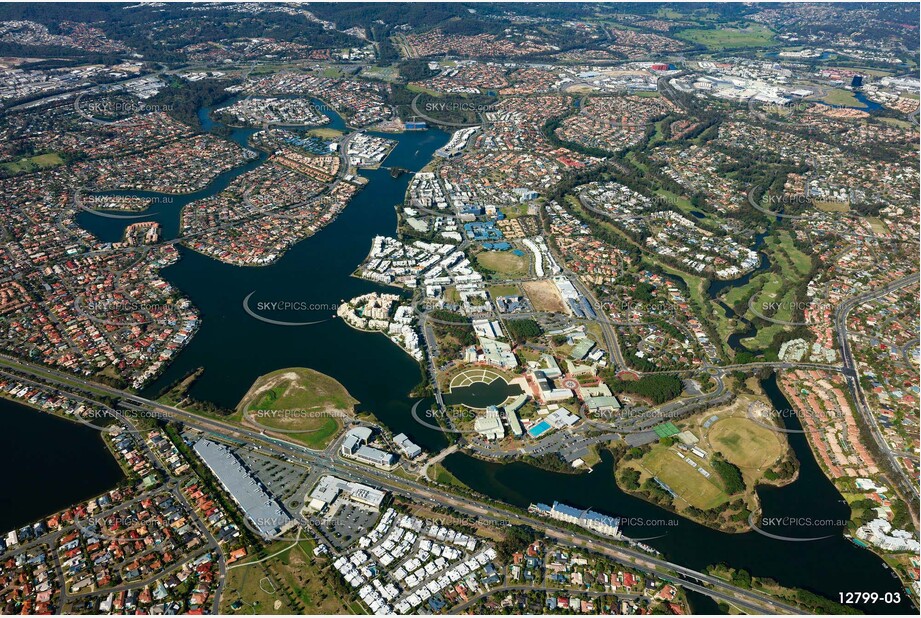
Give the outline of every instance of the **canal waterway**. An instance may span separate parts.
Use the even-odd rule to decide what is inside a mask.
[[[697,570],[722,562],[748,571],[755,576],[771,578],[787,586],[805,588],[837,601],[839,592],[851,590],[900,591],[900,582],[876,555],[855,545],[843,536],[841,525],[759,525],[761,529],[772,534],[794,538],[829,537],[818,541],[799,542],[774,539],[755,532],[729,534],[710,529],[621,491],[614,480],[614,462],[611,453],[603,452],[600,463],[588,474],[570,474],[545,471],[521,462],[499,464],[472,458],[460,453],[449,455],[442,463],[455,477],[477,491],[523,508],[535,502],[551,503],[555,500],[580,508],[592,508],[600,512],[643,521],[649,525],[624,529],[628,536],[648,539],[646,543],[661,552],[667,559]],[[786,434],[800,465],[799,477],[792,483],[782,488],[760,487],[758,491],[766,521],[777,518],[812,522],[849,519],[849,508],[816,463],[802,433]],[[775,409],[791,409],[790,404],[779,390],[773,376],[761,383]],[[909,613],[912,609],[903,590],[903,603],[896,606],[866,605],[859,608],[868,613]],[[797,418],[784,418],[788,429],[801,429]]]
[[[361,172],[369,181],[332,224],[292,248],[274,265],[255,268],[230,266],[180,246],[181,261],[162,271],[163,276],[191,299],[202,315],[202,327],[168,370],[142,393],[149,398],[191,370],[202,366],[205,370],[189,394],[232,409],[258,376],[284,367],[305,366],[337,378],[360,403],[358,408],[369,410],[395,432],[404,432],[430,451],[446,445],[445,435],[413,421],[410,411],[415,401],[408,395],[423,377],[418,363],[383,336],[356,331],[333,317],[337,303],[357,295],[386,288],[350,276],[365,257],[375,235],[394,235],[397,221],[394,205],[402,203],[410,174],[393,178],[386,169]],[[789,586],[802,587],[836,600],[843,591],[899,591],[900,583],[878,557],[843,538],[841,526],[803,528],[763,527],[773,534],[795,537],[832,536],[806,543],[773,539],[756,533],[727,534],[711,530],[618,490],[613,477],[614,458],[607,452],[591,474],[552,473],[520,462],[501,465],[455,453],[444,460],[446,469],[477,491],[522,507],[537,501],[551,502],[555,500],[620,516],[664,523],[626,531],[636,537],[657,537],[646,541],[668,558],[698,570],[720,561]],[[787,434],[801,465],[799,479],[784,488],[759,488],[765,517],[802,517],[847,520],[848,509],[809,451],[803,434]],[[386,136],[399,142],[385,164],[418,172],[449,137],[443,132],[433,130]],[[243,310],[243,299],[252,293],[252,304],[262,301],[300,301],[318,308],[270,318],[299,322],[327,320],[311,326],[283,327],[255,320]],[[104,240],[118,240],[127,222],[82,213],[78,222]],[[174,235],[180,208],[191,196],[175,197],[173,202],[151,212]],[[192,200],[215,194],[238,175],[261,163],[255,160],[222,175]],[[859,608],[869,613],[912,612],[904,592],[902,605],[866,605]],[[771,378],[762,383],[777,410],[790,407]],[[743,285],[751,274],[732,282],[715,284],[709,291],[714,297],[725,285]],[[235,129],[231,138],[244,146],[251,132]],[[332,129],[342,127],[341,119],[330,111]],[[757,272],[770,267],[765,255]],[[784,419],[793,428],[799,428],[797,419]],[[34,490],[12,495],[33,496]]]
[[[387,169],[361,171],[369,183],[355,195],[336,220],[305,241],[298,243],[273,265],[262,267],[242,267],[225,264],[179,245],[180,261],[162,271],[162,276],[189,297],[201,314],[202,326],[176,361],[142,393],[151,398],[193,369],[204,366],[204,371],[191,390],[190,396],[233,409],[257,377],[284,367],[305,366],[337,378],[360,403],[358,408],[371,411],[395,431],[405,431],[424,447],[436,450],[446,444],[444,435],[413,422],[410,411],[414,401],[407,396],[423,379],[419,364],[384,336],[355,330],[333,316],[339,302],[373,291],[395,290],[351,276],[366,256],[376,235],[395,235],[397,220],[395,206],[402,204],[411,174],[393,177]],[[440,130],[377,135],[398,141],[384,164],[416,172],[431,161],[435,150],[446,143],[449,136]],[[158,198],[160,208],[147,210],[165,227],[167,238],[176,236],[180,209],[189,202],[216,194],[237,177],[261,164],[264,154],[260,158],[222,174],[204,190],[181,197],[155,193],[120,192]],[[248,306],[287,300],[310,306],[310,310],[265,312],[265,317],[280,321],[303,322],[326,320],[310,326],[284,327],[259,321],[246,313],[242,301],[252,293]],[[120,239],[126,226],[135,221],[80,213],[78,223],[107,242]],[[254,129],[233,129],[230,138],[245,148]],[[321,108],[332,120],[325,127],[343,130],[346,123],[326,106]],[[214,124],[207,109],[198,114],[206,130]]]

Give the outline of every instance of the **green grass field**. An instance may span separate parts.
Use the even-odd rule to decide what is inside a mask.
[[[756,504],[755,487],[765,482],[764,474],[784,458],[789,448],[786,436],[756,422],[749,417],[749,408],[755,400],[766,404],[765,398],[741,395],[730,404],[707,412],[701,415],[697,429],[701,441],[698,446],[712,454],[718,452],[722,454],[723,458],[740,469],[746,486],[745,495],[746,504]],[[703,426],[703,420],[715,414],[719,418],[707,428]],[[754,389],[759,389],[753,378],[746,382]]]
[[[719,450],[727,460],[744,470],[760,470],[775,463],[783,453],[780,434],[758,424],[747,418],[739,417],[730,417],[718,421],[711,426],[708,435],[711,445]]]
[[[467,488],[467,486],[459,480],[439,463],[436,463],[430,467],[427,473],[429,477],[438,483],[444,485],[454,486],[460,488]]]
[[[883,117],[884,118],[879,118],[881,122],[900,128],[905,129],[909,128],[913,126],[911,122],[899,119]],[[910,98],[919,98],[916,96],[904,95]]]
[[[528,208],[527,204],[517,204],[510,206],[503,207],[499,210],[506,216],[507,219],[512,219],[528,214]]]
[[[334,419],[328,418],[322,420],[322,424],[308,432],[289,434],[290,437],[300,442],[313,449],[321,450],[328,446],[332,439],[338,432],[341,426],[340,422]]]
[[[497,273],[511,277],[522,277],[528,274],[529,262],[527,256],[523,256],[516,255],[511,251],[484,251],[476,255],[476,259],[479,264],[488,269]]]
[[[864,217],[870,226],[873,232],[879,234],[885,234],[889,232],[889,231],[886,225],[882,220],[877,217],[869,217]]]
[[[855,98],[854,94],[847,90],[837,88],[833,88],[826,92],[825,96],[820,100],[830,105],[853,107],[860,109],[864,109],[866,106]]]
[[[521,291],[516,284],[503,284],[501,285],[490,286],[488,289],[489,293],[493,298],[501,296],[520,295]]]
[[[308,368],[288,368],[269,373],[257,379],[238,407],[240,410],[251,409],[288,410],[293,409],[333,409],[351,411],[357,402],[338,381],[331,377]]]
[[[850,207],[849,203],[837,201],[821,201],[815,200],[814,204],[817,209],[823,212],[850,212]]]
[[[308,134],[322,139],[335,139],[342,136],[343,132],[335,129],[327,128],[316,128],[308,131]]]
[[[648,166],[644,163],[637,160],[633,152],[627,152],[626,158],[633,166],[643,171],[644,173],[648,171]]]
[[[407,90],[414,93],[425,93],[435,97],[441,97],[444,93],[431,89],[427,88],[415,83],[411,83],[406,86]]]
[[[672,192],[662,188],[655,190],[655,194],[664,198],[669,204],[673,204],[679,208],[684,213],[689,214],[693,210],[697,210],[691,202],[686,197],[677,195]],[[692,216],[692,220],[696,220],[696,217]]]
[[[670,8],[659,8],[656,12],[654,16],[665,19],[680,19],[685,15]]]
[[[671,488],[682,500],[695,507],[706,510],[717,506],[727,501],[729,497],[717,483],[718,475],[706,466],[703,467],[712,475],[710,479],[706,478],[687,463],[679,458],[677,454],[673,449],[660,445],[655,445],[652,449],[641,461],[641,465]]]
[[[267,573],[261,564],[249,566],[231,569],[227,573],[224,593],[221,604],[221,613],[254,614],[291,614],[292,610],[283,598],[275,592],[270,592],[273,587],[263,581]],[[235,602],[240,602],[243,606],[236,610],[231,608]]]
[[[726,49],[754,47],[764,47],[777,44],[773,32],[767,27],[760,24],[751,23],[741,28],[718,27],[711,29],[705,29],[691,28],[678,31],[675,36],[680,39],[696,44],[703,45],[709,50],[718,51]]]
[[[302,540],[295,546],[276,557],[278,564],[275,565],[279,578],[292,589],[304,606],[312,612],[323,614],[332,614],[343,613],[345,600],[332,593],[326,583],[319,577],[318,572],[321,565],[314,562],[312,551],[315,546],[312,540]]]
[[[324,448],[343,425],[343,419],[353,416],[356,401],[338,381],[326,375],[307,368],[288,368],[269,373],[257,379],[238,405],[237,412],[241,421],[246,419],[260,426],[285,431],[289,437],[302,443],[311,448]]]
[[[288,541],[279,541],[266,547],[266,555],[278,554],[262,563],[232,568],[228,570],[222,613],[252,614],[254,609],[259,614],[299,614],[305,609],[310,613],[331,615],[348,613],[348,600],[334,594],[321,572],[326,566],[324,562],[313,557],[312,551],[315,546],[313,540],[303,539],[295,545]],[[230,607],[235,600],[241,601],[244,606],[234,612]],[[281,587],[288,588],[294,599],[293,604]]]
[[[14,174],[27,173],[58,166],[64,163],[63,159],[56,153],[47,153],[43,154],[24,158],[14,161],[3,163],[2,167]]]

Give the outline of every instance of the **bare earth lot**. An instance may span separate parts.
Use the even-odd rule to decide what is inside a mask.
[[[565,313],[565,306],[557,288],[553,282],[544,280],[545,281],[535,281],[523,282],[521,285],[528,297],[535,311],[544,311],[561,313]]]

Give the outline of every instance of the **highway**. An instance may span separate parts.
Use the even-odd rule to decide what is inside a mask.
[[[581,547],[600,552],[648,573],[684,584],[688,580],[708,585],[704,593],[733,603],[754,613],[803,613],[800,609],[774,599],[760,592],[738,588],[725,581],[631,548],[556,526],[552,521],[522,514],[494,503],[484,505],[474,500],[358,464],[339,459],[324,452],[312,451],[306,447],[219,420],[204,417],[121,390],[6,356],[0,354],[0,364],[28,374],[66,391],[75,383],[113,396],[138,409],[155,413],[163,419],[177,421],[201,431],[246,442],[263,451],[267,451],[283,459],[296,461],[341,477],[374,485],[401,495],[407,495],[421,501],[449,506],[465,514],[502,524],[517,523],[528,525],[567,545]]]
[[[841,351],[847,384],[858,412],[862,417],[871,434],[879,452],[886,456],[889,471],[886,475],[891,484],[897,488],[908,507],[915,525],[918,526],[918,513],[919,491],[917,484],[909,477],[898,460],[899,455],[892,451],[881,432],[877,418],[870,407],[859,381],[859,374],[857,370],[857,363],[853,355],[847,333],[847,317],[853,309],[864,302],[886,295],[893,291],[919,282],[919,273],[914,273],[898,279],[882,287],[851,298],[841,303],[836,309],[834,323]]]
[[[174,476],[151,449],[147,442],[132,422],[119,410],[111,413],[130,434],[134,436],[138,447],[143,451],[153,467],[164,480],[163,486],[153,490],[143,492],[129,501],[134,503],[159,493],[169,493],[174,499],[182,504],[187,514],[196,521],[207,542],[204,547],[180,561],[141,580],[134,580],[112,587],[106,588],[106,592],[115,593],[148,585],[163,578],[189,561],[200,557],[209,552],[215,555],[218,569],[217,584],[211,599],[212,614],[219,614],[220,597],[226,582],[227,564],[219,543],[194,507],[189,502],[181,490],[181,478]],[[74,523],[61,528],[32,542],[18,546],[8,554],[18,553],[25,549],[45,544],[52,546],[57,539],[81,526],[78,519]],[[67,586],[62,586],[58,609],[59,613],[63,612],[67,605],[76,599],[96,594],[95,590],[78,593],[68,592]],[[118,504],[94,514],[93,519],[98,522],[103,517],[122,510],[126,504]],[[0,369],[1,375],[41,387],[41,382],[27,379]],[[65,582],[59,554],[53,552],[54,566],[58,574],[59,581]],[[90,406],[102,405],[85,396],[71,394],[71,396]],[[80,423],[100,431],[106,430],[81,418]]]

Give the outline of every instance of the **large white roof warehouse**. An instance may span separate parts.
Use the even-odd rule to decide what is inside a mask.
[[[193,446],[196,452],[218,479],[224,488],[239,505],[247,518],[264,538],[270,538],[283,532],[292,526],[295,522],[278,502],[263,487],[229,448],[221,444],[202,438]]]

